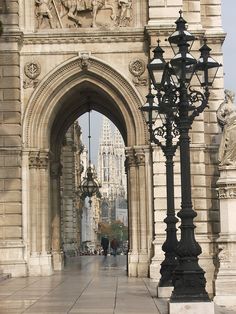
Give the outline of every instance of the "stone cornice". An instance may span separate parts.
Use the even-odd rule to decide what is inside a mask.
[[[7,31],[3,30],[5,31],[3,32],[0,38],[0,42],[11,42],[15,43],[16,42],[20,44],[22,43],[23,35],[24,34],[20,31]]]
[[[158,25],[146,26],[145,29],[145,34],[146,38],[157,37],[163,36],[166,37],[170,36],[173,32],[175,28],[174,24],[170,25]],[[191,30],[191,33],[195,35],[197,39],[198,38],[202,38],[205,34],[209,43],[223,43],[225,39],[226,33],[222,31],[216,32],[209,32],[208,30],[204,29],[200,29],[196,30]]]
[[[73,44],[80,43],[104,43],[135,42],[143,42],[145,38],[144,29],[138,29],[122,31],[118,30],[111,30],[107,31],[99,30],[95,31],[90,29],[86,30],[80,30],[80,32],[70,31],[63,31],[58,32],[54,30],[55,31],[49,32],[41,32],[28,34],[24,34],[23,43],[24,45],[41,44],[62,44],[75,43]]]

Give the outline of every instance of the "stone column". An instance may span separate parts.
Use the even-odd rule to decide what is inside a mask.
[[[137,267],[138,263],[138,205],[137,184],[136,161],[133,149],[128,149],[130,150],[126,150],[126,161],[128,181],[129,182],[128,187],[128,201],[129,207],[128,205],[129,215],[129,243],[128,264],[128,272],[129,276],[133,276],[136,277],[138,273]]]
[[[147,194],[145,166],[145,155],[143,149],[136,149],[135,154],[137,166],[137,170],[138,174],[137,178],[138,182],[139,202],[139,233],[138,231],[140,247],[139,253],[138,272],[138,277],[148,277],[148,271],[149,263],[148,259],[147,238],[147,199],[146,194]]]
[[[51,198],[52,214],[51,225],[52,229],[51,236],[53,265],[53,269],[56,270],[60,270],[63,268],[64,264],[63,255],[64,257],[63,252],[61,248],[61,232],[60,211],[61,207],[60,200],[60,182],[61,170],[61,166],[60,162],[53,162],[51,165],[50,169],[51,173]]]
[[[38,241],[37,234],[40,234],[40,231],[38,223],[39,202],[38,198],[39,194],[39,188],[38,169],[37,171],[38,165],[38,151],[30,151],[29,154],[29,182],[28,186],[29,192],[29,209],[28,216],[29,214],[28,225],[29,251],[29,274],[40,275],[41,271],[40,270],[39,255],[40,257],[40,245]]]
[[[49,231],[49,220],[50,222],[49,204],[50,196],[49,191],[49,187],[48,152],[44,151],[33,151],[29,153],[29,176],[30,180],[29,185],[29,217],[28,221],[30,250],[29,257],[29,274],[34,276],[41,275],[48,275],[52,274],[51,251],[49,240],[50,236]]]
[[[220,177],[217,183],[218,187],[218,192],[220,204],[220,228],[221,226],[220,237],[217,239],[219,252],[218,256],[219,260],[219,268],[215,282],[215,296],[214,300],[217,304],[227,306],[236,306],[236,209],[236,166],[222,166],[219,168],[220,172]]]
[[[41,225],[41,252],[40,259],[41,271],[41,275],[50,275],[52,272],[51,242],[50,230],[51,230],[50,224],[51,218],[50,205],[49,180],[50,178],[49,173],[49,155],[48,151],[40,151],[39,158],[39,183],[40,187],[39,208],[39,217]]]

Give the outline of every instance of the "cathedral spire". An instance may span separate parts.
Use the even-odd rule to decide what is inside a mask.
[[[111,124],[110,120],[106,117],[104,115],[103,119],[102,130],[100,142],[100,145],[111,145],[112,143],[112,135]]]

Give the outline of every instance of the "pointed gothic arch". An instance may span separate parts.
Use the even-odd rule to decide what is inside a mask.
[[[58,158],[62,140],[66,131],[76,118],[86,112],[88,108],[93,109],[105,115],[113,121],[121,132],[126,145],[128,180],[130,240],[130,248],[128,264],[130,276],[147,276],[151,256],[152,236],[152,201],[151,192],[147,188],[151,181],[150,168],[151,163],[145,123],[139,109],[143,101],[131,83],[109,65],[96,58],[89,58],[84,66],[81,57],[74,57],[61,64],[47,75],[41,82],[32,95],[26,107],[23,120],[23,131],[25,166],[28,171],[29,180],[23,182],[27,204],[24,214],[27,222],[27,241],[29,245],[27,252],[29,269],[29,273],[40,274],[40,275],[52,273],[53,269],[60,269],[62,263],[60,248],[60,238],[59,187],[60,165]],[[39,192],[35,196],[35,190]]]

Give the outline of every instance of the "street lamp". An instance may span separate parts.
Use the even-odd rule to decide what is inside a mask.
[[[190,142],[189,131],[194,120],[207,106],[209,95],[209,86],[212,86],[217,70],[221,65],[210,56],[210,49],[204,39],[204,44],[200,49],[201,55],[198,61],[190,54],[191,47],[195,38],[186,28],[186,22],[182,16],[182,11],[180,11],[180,16],[176,22],[176,30],[168,39],[169,42],[174,52],[174,57],[168,62],[161,62],[164,64],[160,68],[161,76],[153,75],[151,66],[148,67],[153,85],[157,92],[157,100],[159,111],[163,111],[166,116],[166,125],[169,120],[175,122],[179,135],[180,158],[181,178],[181,209],[177,215],[181,220],[180,231],[181,229],[181,237],[176,249],[179,262],[173,274],[173,281],[174,289],[171,296],[170,302],[188,302],[209,301],[209,297],[205,289],[206,282],[203,269],[198,265],[198,256],[202,253],[201,248],[195,238],[193,220],[198,214],[193,210],[191,192],[190,155]],[[200,81],[203,91],[195,90],[190,86],[191,79],[195,73]],[[155,136],[153,136],[153,129],[149,128],[151,141],[155,142]],[[162,59],[158,55],[158,63]]]
[[[88,115],[88,116],[89,136],[88,134],[89,144],[88,150],[89,158],[89,165],[86,171],[85,177],[84,178],[80,186],[81,196],[82,198],[89,197],[89,202],[90,208],[92,203],[91,197],[95,195],[99,195],[99,188],[101,187],[96,177],[95,169],[92,168],[91,161],[91,126],[90,115],[91,111],[89,108]]]

